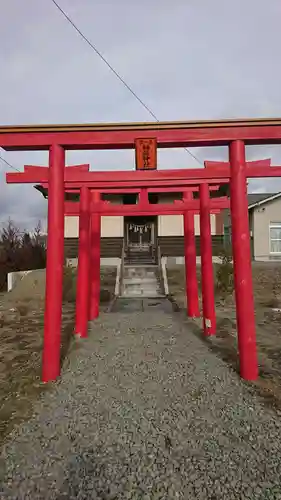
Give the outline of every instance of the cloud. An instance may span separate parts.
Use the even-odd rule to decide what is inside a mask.
[[[279,0],[237,0],[233,2],[222,0],[176,0],[172,3],[159,0],[142,2],[83,0],[60,0],[62,6],[103,54],[161,120],[199,119],[270,116],[281,116],[279,47],[281,42],[280,21],[281,5]],[[2,6],[0,22],[0,60],[1,74],[0,117],[2,124],[126,121],[147,121],[151,118],[148,114],[64,19],[51,2],[39,2],[35,0],[11,0]],[[0,221],[11,214],[27,227],[46,213],[46,203],[31,186],[6,186],[2,177],[7,167],[0,162],[1,183]],[[69,152],[67,158],[70,163],[90,162],[93,169],[134,169],[134,154],[129,151],[84,152]],[[159,168],[194,167],[199,165],[183,150],[160,150],[159,155]],[[5,158],[19,168],[25,163],[47,164],[46,153],[2,153]],[[274,164],[281,164],[281,149],[270,147],[246,148],[249,159],[272,156]],[[195,148],[194,152],[202,162],[206,159],[227,159],[227,148]],[[280,181],[250,181],[251,189],[281,189]]]

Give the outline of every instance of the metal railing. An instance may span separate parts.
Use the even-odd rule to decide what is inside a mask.
[[[121,295],[122,293],[122,285],[124,273],[124,269],[125,251],[125,242],[123,241],[121,256],[121,260],[119,265],[118,265],[116,277],[115,292],[115,297],[117,297]]]
[[[165,263],[163,258],[162,260],[162,258],[161,249],[159,244],[157,241],[157,252],[158,270],[160,278],[161,288],[165,295],[167,296],[169,295],[168,282]]]

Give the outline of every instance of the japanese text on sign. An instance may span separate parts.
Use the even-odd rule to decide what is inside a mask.
[[[157,142],[155,138],[149,139],[135,139],[136,157],[136,170],[151,170],[157,168]]]

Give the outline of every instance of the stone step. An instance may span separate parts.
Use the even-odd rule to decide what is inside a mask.
[[[151,265],[154,263],[150,261],[142,261],[144,262],[137,261],[133,261],[135,260],[127,262],[127,264],[134,265],[134,266],[145,265]]]
[[[131,260],[125,261],[125,265],[137,266],[144,265],[155,265],[155,261],[149,260],[137,260],[133,259]]]
[[[132,264],[136,263],[137,264],[144,264],[148,263],[152,264],[155,263],[155,256],[153,256],[149,253],[145,252],[139,252],[135,251],[137,252],[131,252],[125,256],[125,263]]]
[[[123,288],[124,290],[130,288],[140,289],[147,290],[159,290],[160,288],[160,286],[158,282],[148,283],[138,283],[130,282],[132,283],[127,283],[123,284]]]
[[[163,295],[158,287],[145,288],[133,286],[126,286],[123,291],[122,293],[122,297],[129,297],[127,296],[134,297],[158,297]]]
[[[132,284],[144,285],[148,286],[157,284],[161,281],[154,277],[151,278],[147,277],[144,278],[140,277],[136,277],[138,276],[134,277],[123,278],[122,282],[127,285]]]
[[[127,257],[126,256],[125,260],[134,260],[132,259],[137,260],[146,260],[150,261],[154,260],[151,256],[141,255],[132,255]]]
[[[137,285],[128,285],[123,288],[122,295],[129,295],[127,294],[134,295],[149,295],[158,296],[161,292],[160,286],[144,287]]]
[[[163,297],[163,292],[161,287],[161,283],[159,277],[159,273],[158,266],[154,265],[141,265],[137,266],[131,265],[125,265],[123,270],[123,274],[121,290],[121,296],[128,298],[139,297],[152,297],[154,298],[159,297]]]
[[[121,300],[122,298],[127,299],[161,299],[166,298],[165,295],[159,293],[157,294],[131,294],[127,293],[129,294],[123,295],[121,296]]]
[[[149,277],[158,275],[157,274],[157,271],[152,268],[144,268],[143,266],[139,266],[138,268],[133,267],[128,269],[124,268],[123,273],[124,276],[132,277],[137,276],[146,277],[144,276],[149,276]]]
[[[158,279],[158,278],[157,274],[153,271],[149,271],[141,269],[137,271],[135,270],[124,270],[124,271],[123,275],[124,279]]]
[[[158,280],[155,278],[144,278],[146,279],[138,278],[133,278],[135,279],[128,278],[124,278],[123,281],[123,285],[131,285],[129,284],[144,285],[142,286],[148,285],[146,286],[158,284]]]

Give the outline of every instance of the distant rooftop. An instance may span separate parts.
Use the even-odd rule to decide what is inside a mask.
[[[277,194],[279,193],[255,193],[251,194],[252,193],[248,194],[248,205],[252,205],[260,202]]]

